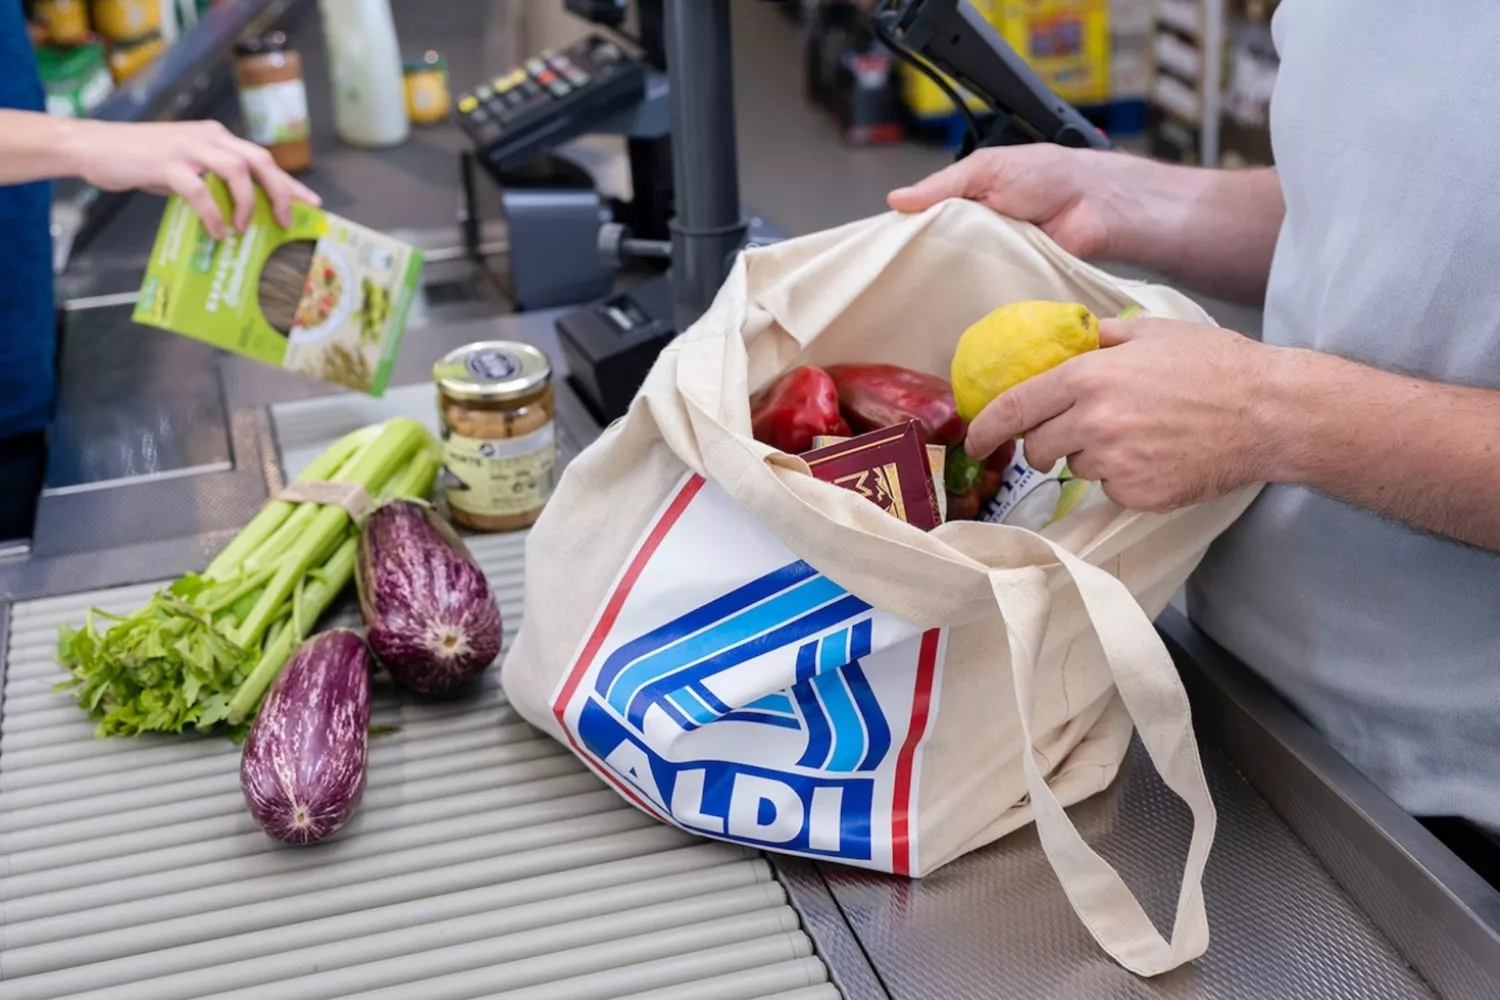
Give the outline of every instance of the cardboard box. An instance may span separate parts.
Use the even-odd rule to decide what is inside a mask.
[[[291,227],[284,229],[275,221],[267,198],[257,187],[256,203],[246,230],[215,241],[186,202],[174,196],[168,202],[133,315],[135,322],[168,330],[309,377],[378,397],[384,393],[424,262],[421,252],[392,238],[307,205],[295,205]],[[232,199],[224,182],[210,175],[205,182],[226,219],[232,218]]]

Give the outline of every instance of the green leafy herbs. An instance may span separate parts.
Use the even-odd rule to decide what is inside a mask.
[[[201,574],[187,574],[153,596],[144,606],[124,617],[91,610],[81,628],[61,627],[57,661],[71,676],[60,684],[96,722],[99,736],[128,736],[148,732],[221,729],[233,737],[243,735],[270,685],[317,620],[345,588],[353,575],[357,543],[351,516],[340,507],[278,500],[270,502]],[[440,466],[435,443],[420,423],[399,419],[341,438],[313,463],[298,481],[356,483],[377,499],[426,496]]]

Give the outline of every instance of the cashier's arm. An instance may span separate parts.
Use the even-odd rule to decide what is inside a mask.
[[[1215,296],[1259,305],[1264,297],[1276,240],[1285,210],[1279,181],[1273,168],[1221,171],[1166,164],[1123,153],[1068,149],[1049,144],[983,149],[909,187],[890,193],[889,204],[898,211],[916,212],[948,198],[969,198],[1007,216],[1036,224],[1073,255],[1088,259],[1132,264],[1150,269]]]
[[[126,124],[62,118],[22,111],[0,110],[0,185],[75,176],[105,191],[144,190],[159,194],[177,193],[189,202],[215,237],[225,236],[227,223],[201,178],[208,171],[225,179],[235,200],[232,224],[242,231],[253,206],[253,184],[265,189],[279,222],[289,225],[292,201],[320,204],[316,194],[279,169],[265,149],[238,138],[217,121]]]

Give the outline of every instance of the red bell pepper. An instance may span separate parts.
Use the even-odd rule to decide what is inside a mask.
[[[983,506],[977,489],[972,488],[960,494],[949,492],[947,496],[947,521],[976,520]]]
[[[961,443],[966,430],[964,422],[958,415],[950,384],[944,379],[891,364],[841,364],[828,367],[827,372],[837,386],[839,399],[851,427],[858,432],[867,432],[914,420],[921,424],[926,442],[946,446]]]
[[[985,460],[979,479],[978,488],[982,502],[987,503],[999,493],[1006,470],[1013,461],[1016,451],[1016,444],[1013,439],[1005,442]]]
[[[968,457],[961,445],[949,447],[945,468],[945,486],[951,494],[962,494],[972,489],[977,490],[981,501],[986,502],[998,494],[1007,468],[1013,459],[1015,452],[1015,441],[1006,441],[984,461],[977,461]]]
[[[824,435],[846,437],[852,432],[840,412],[838,392],[833,381],[825,371],[817,367],[801,366],[785,372],[752,402],[751,416],[753,436],[759,441],[788,454],[799,454],[812,448],[814,438]]]

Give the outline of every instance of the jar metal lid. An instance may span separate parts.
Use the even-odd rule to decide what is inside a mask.
[[[433,376],[443,394],[458,400],[500,402],[522,398],[536,392],[551,380],[551,365],[547,355],[535,347],[520,342],[493,341],[471,343],[449,352],[434,366]]]
[[[280,53],[287,49],[287,37],[284,32],[278,30],[262,35],[242,39],[234,46],[237,54],[245,56]]]
[[[446,72],[447,67],[446,58],[433,50],[429,50],[419,57],[408,58],[403,61],[403,71],[408,74],[426,71]]]

